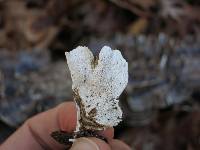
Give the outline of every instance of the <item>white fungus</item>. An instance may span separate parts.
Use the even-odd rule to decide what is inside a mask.
[[[121,54],[120,50],[112,50],[110,47],[106,46],[103,47],[100,52],[98,58],[95,58],[90,50],[86,47],[78,46],[77,48],[65,53],[70,72],[71,72],[72,84],[72,88],[78,98],[79,102],[75,100],[78,108],[78,119],[76,131],[78,131],[82,128],[87,129],[100,130],[104,129],[108,127],[116,126],[121,120],[122,116],[122,112],[119,106],[119,97],[125,88],[128,82],[128,64]]]

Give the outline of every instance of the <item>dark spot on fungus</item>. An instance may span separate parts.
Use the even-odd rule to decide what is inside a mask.
[[[92,117],[96,116],[97,112],[96,108],[94,108],[87,114],[91,117]]]

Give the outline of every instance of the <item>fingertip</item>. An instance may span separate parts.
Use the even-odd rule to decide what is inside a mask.
[[[57,111],[57,114],[58,122],[60,130],[66,131],[69,132],[73,132],[76,126],[76,122],[77,118],[76,114],[77,112],[76,107],[74,102],[66,102],[61,104],[56,107]]]
[[[115,128],[112,127],[108,128],[103,131],[99,131],[99,134],[108,139],[113,139],[114,135],[114,129]]]

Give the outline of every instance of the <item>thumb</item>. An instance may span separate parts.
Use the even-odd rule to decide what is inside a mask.
[[[101,140],[96,138],[87,138],[84,137],[76,139],[72,146],[70,150],[111,150],[108,144]]]

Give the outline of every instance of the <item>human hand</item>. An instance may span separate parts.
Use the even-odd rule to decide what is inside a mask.
[[[12,150],[16,149],[23,150],[44,150],[53,149],[60,150],[64,149],[64,146],[56,142],[50,135],[53,131],[60,130],[72,133],[75,129],[76,125],[76,108],[74,102],[65,102],[50,110],[37,115],[29,119],[13,134],[0,146],[0,150]],[[113,127],[99,133],[108,139],[108,144],[102,140],[93,137],[89,138],[80,138],[75,141],[72,146],[70,150],[130,150],[130,148],[120,140],[113,139],[114,135],[114,131]]]

